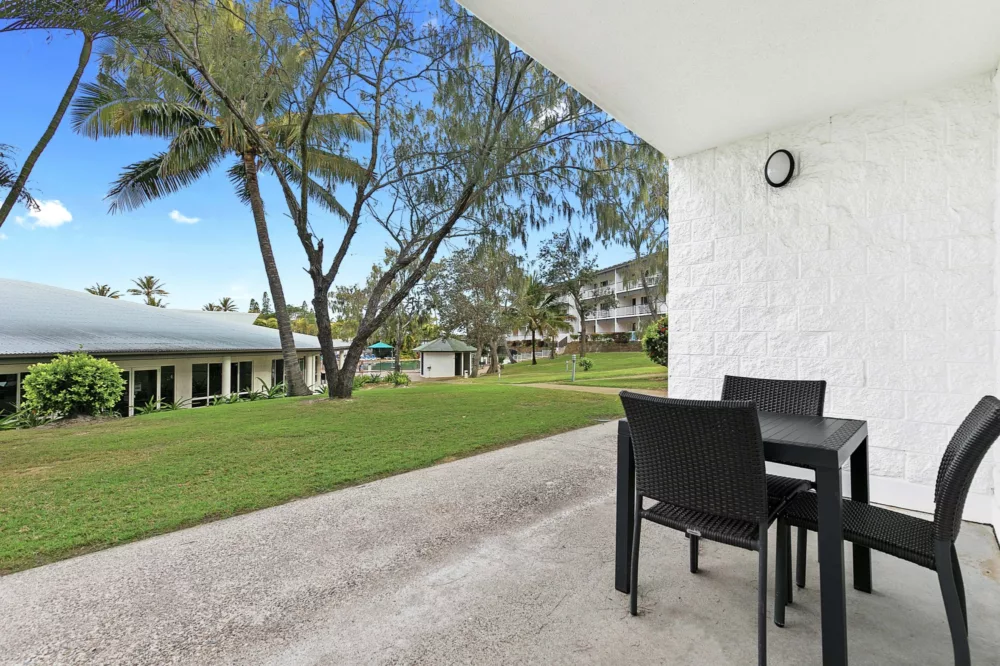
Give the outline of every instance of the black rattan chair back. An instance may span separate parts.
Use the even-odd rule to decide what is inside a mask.
[[[823,416],[826,385],[824,380],[815,381],[799,380],[779,380],[725,375],[723,385],[722,400],[751,400],[755,402],[758,410],[767,412],[814,416]]]
[[[974,476],[987,452],[1000,434],[1000,400],[993,396],[984,396],[961,424],[946,449],[939,469],[935,490],[935,535],[938,539],[955,541],[959,533],[965,502]]]
[[[763,447],[756,408],[751,401],[700,401],[660,398],[623,391],[621,397],[630,427],[635,458],[637,491],[641,495],[664,503],[734,519],[758,522],[769,517]]]

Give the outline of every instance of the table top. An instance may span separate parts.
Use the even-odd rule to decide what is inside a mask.
[[[762,438],[765,446],[765,458],[770,461],[809,467],[842,466],[867,436],[867,425],[865,421],[827,417],[820,417],[758,412]]]

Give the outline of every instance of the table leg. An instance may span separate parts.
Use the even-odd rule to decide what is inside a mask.
[[[868,440],[866,437],[851,456],[851,497],[854,502],[869,503],[869,475],[868,452]],[[854,589],[868,593],[872,593],[871,553],[869,548],[854,544],[853,547]]]
[[[845,574],[843,540],[842,511],[842,490],[840,468],[818,468],[816,473],[818,512],[818,543],[819,555],[823,666],[845,666],[848,662],[847,645]]]
[[[635,468],[629,424],[624,420],[620,420],[618,433],[616,509],[615,564],[615,589],[623,593],[629,593],[629,571],[635,514]]]

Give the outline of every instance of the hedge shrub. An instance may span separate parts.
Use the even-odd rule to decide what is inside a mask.
[[[58,355],[51,362],[36,364],[29,368],[30,373],[23,381],[24,404],[30,409],[46,414],[56,413],[68,416],[84,414],[95,415],[110,411],[119,401],[125,390],[125,382],[120,375],[121,369],[115,364],[105,359],[99,359],[82,352]]]
[[[665,315],[659,319],[650,323],[645,330],[642,339],[642,348],[650,359],[654,362],[663,366],[667,366],[668,362],[668,317]]]

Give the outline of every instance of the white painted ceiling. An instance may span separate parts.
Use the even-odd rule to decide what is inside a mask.
[[[681,156],[778,128],[842,112],[995,69],[1000,59],[1000,0],[459,0],[463,5],[668,156]]]

